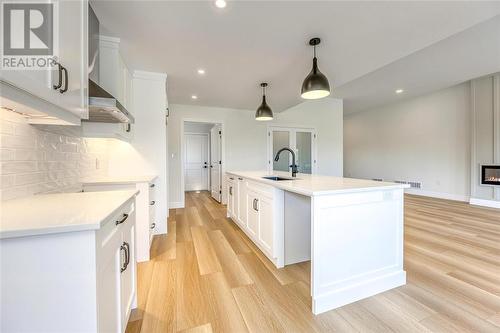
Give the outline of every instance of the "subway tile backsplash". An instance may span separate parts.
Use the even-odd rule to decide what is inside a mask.
[[[107,162],[109,139],[85,138],[52,133],[38,127],[28,124],[25,118],[10,111],[0,109],[0,200],[8,200],[40,193],[61,192],[69,192],[81,190],[80,180],[84,177],[99,176],[105,176],[107,172]]]

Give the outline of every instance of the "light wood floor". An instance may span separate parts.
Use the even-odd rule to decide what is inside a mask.
[[[152,260],[138,265],[138,309],[132,313],[127,332],[316,332],[392,332],[500,332],[500,214],[498,210],[479,208],[463,203],[406,195],[405,210],[405,268],[407,272],[407,285],[317,316],[310,312],[309,279],[310,263],[295,264],[278,271],[233,223],[225,217],[225,207],[212,200],[207,192],[197,193],[186,193],[186,208],[170,210],[169,235],[155,237],[152,247]]]

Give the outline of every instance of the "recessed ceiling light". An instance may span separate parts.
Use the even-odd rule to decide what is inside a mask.
[[[198,99],[199,98],[195,95],[193,95],[190,97],[194,100]]]
[[[216,0],[215,3],[216,7],[221,8],[225,8],[227,4],[225,0]]]
[[[397,89],[395,92],[395,93],[400,94],[404,92],[404,90],[402,89]]]
[[[198,74],[203,75],[205,74],[205,70],[203,69],[199,69],[197,70]]]

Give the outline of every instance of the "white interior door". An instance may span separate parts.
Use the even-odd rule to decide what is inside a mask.
[[[185,134],[185,161],[184,166],[185,178],[185,190],[187,191],[208,190],[208,134]]]
[[[222,165],[221,164],[221,127],[220,125],[215,125],[210,132],[210,171],[210,175],[211,195],[216,201],[221,202],[222,193],[221,175],[222,177],[221,169]]]
[[[310,174],[315,173],[316,167],[316,135],[313,129],[275,127],[269,129],[269,150],[270,154],[269,159],[269,167],[270,171],[291,171],[292,158],[288,152],[284,152],[280,155],[280,159],[276,162],[274,158],[278,150],[285,147],[291,148],[295,153],[299,173],[303,173]]]

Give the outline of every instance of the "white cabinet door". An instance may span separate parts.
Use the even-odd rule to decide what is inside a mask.
[[[134,296],[135,272],[135,242],[134,244],[135,235],[134,234],[135,230],[131,222],[128,225],[124,223],[122,234],[122,245],[124,248],[124,262],[125,264],[122,269],[120,282],[121,296],[121,323],[122,331],[125,331],[129,316]]]
[[[99,316],[99,332],[121,333],[121,326],[122,324],[120,319],[121,315],[120,311],[120,268],[122,263],[123,253],[119,246],[114,246],[112,255],[108,257],[100,272],[100,277],[99,282],[100,286],[99,291],[100,299],[98,308]]]
[[[57,1],[59,13],[59,61],[67,72],[68,81],[64,83],[65,75],[63,75],[63,88],[65,92],[59,94],[59,106],[75,114],[85,118],[88,116],[86,110],[88,77],[87,46],[86,42],[87,38],[87,27],[88,5],[87,1]]]
[[[259,229],[259,217],[258,206],[259,202],[258,195],[254,192],[250,190],[247,190],[247,212],[248,210],[247,217],[247,230],[254,239],[258,239]]]
[[[238,178],[238,187],[239,201],[239,205],[237,219],[240,225],[244,228],[246,227],[247,223],[247,190],[246,181],[242,178]]]
[[[273,227],[274,222],[273,219],[273,201],[265,197],[260,197],[258,202],[259,222],[259,241],[269,255],[274,256],[273,249],[273,236],[274,232]]]
[[[227,202],[227,216],[229,217],[233,216],[234,204],[234,182],[233,177],[228,177],[227,186],[227,193],[228,197]]]
[[[235,179],[233,183],[233,202],[232,217],[234,221],[238,223],[239,222],[238,218],[239,214],[240,195],[239,194],[239,183],[237,179]]]
[[[54,25],[55,32],[54,36],[55,56],[57,60],[67,71],[68,80],[66,84],[64,71],[60,71],[57,66],[51,69],[39,70],[1,70],[1,79],[37,97],[69,111],[80,118],[88,116],[85,108],[87,101],[86,89],[87,83],[87,46],[85,42],[87,38],[87,15],[88,1],[67,1],[53,0],[49,2],[55,3],[54,14],[57,18]],[[54,87],[60,83],[61,78],[61,87]]]

